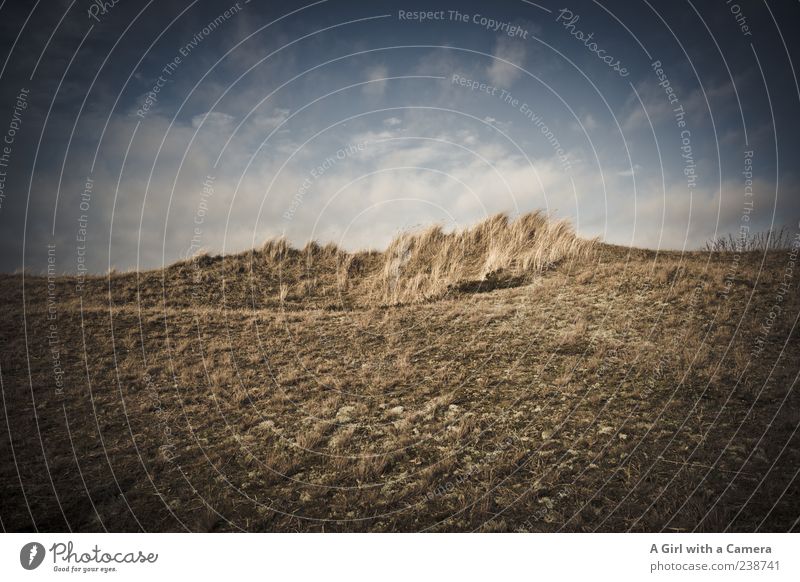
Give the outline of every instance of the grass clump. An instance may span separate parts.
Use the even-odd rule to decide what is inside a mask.
[[[566,220],[551,221],[540,210],[519,217],[512,222],[504,213],[493,216],[469,229],[446,234],[439,225],[421,231],[404,233],[395,238],[384,253],[383,265],[376,286],[381,302],[389,304],[408,303],[439,298],[451,291],[487,290],[521,283],[542,272],[565,261],[588,257],[596,241],[579,238]]]

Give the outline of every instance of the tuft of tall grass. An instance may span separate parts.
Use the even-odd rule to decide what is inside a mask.
[[[568,221],[550,221],[543,212],[537,211],[521,216],[512,222],[505,214],[495,215],[468,229],[446,234],[439,225],[419,231],[402,233],[393,240],[385,252],[383,266],[374,287],[381,301],[388,304],[416,302],[440,297],[460,284],[468,282],[498,282],[515,279],[527,279],[565,261],[587,257],[597,241],[578,238]]]
[[[276,263],[281,261],[288,255],[290,247],[288,242],[285,237],[270,239],[265,242],[262,248],[263,253],[271,262]]]

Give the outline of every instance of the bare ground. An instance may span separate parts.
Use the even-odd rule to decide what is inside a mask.
[[[56,319],[49,319],[46,279],[25,276],[4,276],[0,322],[2,396],[0,517],[4,531],[229,531],[784,531],[797,530],[800,501],[799,397],[798,282],[793,274],[775,317],[770,316],[790,258],[789,252],[657,254],[600,245],[594,254],[521,278],[492,275],[450,286],[439,296],[412,303],[359,302],[358,273],[348,282],[334,263],[311,276],[262,274],[250,255],[226,260],[211,257],[147,274],[115,274],[87,281],[82,295],[75,293],[75,279],[60,278],[54,289]],[[361,269],[380,269],[378,254],[363,254]]]

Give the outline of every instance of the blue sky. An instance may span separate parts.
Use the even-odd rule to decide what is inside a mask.
[[[715,235],[785,225],[798,230],[798,84],[791,64],[798,61],[798,42],[791,32],[800,21],[797,3],[729,2],[498,2],[494,3],[386,2],[247,3],[243,2],[120,2],[103,13],[90,1],[5,2],[0,9],[4,61],[0,99],[0,134],[13,130],[0,207],[0,270],[44,269],[49,245],[55,245],[58,272],[75,272],[79,252],[91,271],[160,267],[198,250],[234,253],[284,233],[297,246],[312,238],[349,248],[382,248],[399,230],[436,221],[450,228],[470,224],[494,212],[519,213],[541,208],[571,220],[581,234],[614,243],[654,248],[695,249]],[[423,21],[413,13],[430,12]]]

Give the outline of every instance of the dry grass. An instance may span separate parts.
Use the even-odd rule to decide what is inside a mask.
[[[790,231],[784,227],[775,230],[771,230],[757,232],[753,234],[749,234],[745,233],[741,236],[735,237],[731,234],[708,241],[705,246],[705,249],[710,252],[722,252],[726,253],[735,252],[746,252],[776,250],[785,250],[791,247],[792,241],[792,235]]]
[[[267,259],[273,264],[279,263],[288,256],[290,248],[288,241],[283,237],[266,241],[262,248],[262,253],[266,259]]]
[[[80,531],[112,530],[315,531],[542,531],[785,530],[795,527],[800,486],[794,476],[800,460],[800,403],[795,384],[800,352],[794,321],[800,309],[795,285],[785,292],[774,320],[767,320],[786,277],[788,254],[656,253],[579,240],[567,226],[534,214],[511,221],[500,215],[463,232],[447,233],[437,228],[399,236],[385,252],[348,253],[315,243],[298,250],[279,238],[250,253],[224,257],[202,255],[159,271],[88,279],[81,304],[68,277],[56,281],[64,393],[56,393],[45,279],[26,278],[26,313],[22,318],[20,277],[0,277],[2,402],[0,452],[5,460],[0,477],[0,516],[9,530]]]
[[[511,223],[506,215],[496,215],[467,230],[445,234],[438,225],[418,232],[404,233],[394,239],[384,254],[384,265],[376,286],[381,301],[390,304],[410,303],[438,298],[455,289],[483,284],[486,289],[526,280],[564,261],[587,258],[591,252],[595,242],[578,238],[566,221],[551,222],[540,211],[521,216]]]
[[[578,238],[566,221],[549,221],[542,212],[535,212],[510,220],[505,215],[497,215],[462,231],[446,233],[438,226],[397,235],[385,251],[346,252],[333,245],[310,241],[301,249],[292,248],[285,238],[267,240],[261,248],[236,255],[218,256],[202,251],[191,258],[157,271],[141,273],[118,273],[109,277],[87,277],[84,287],[84,300],[108,294],[110,282],[112,301],[124,306],[133,301],[147,306],[165,305],[177,308],[190,306],[217,309],[281,308],[292,311],[314,308],[341,309],[418,303],[458,294],[489,291],[528,283],[536,276],[556,266],[574,261],[586,262],[597,242]],[[70,296],[75,281],[67,277],[59,280],[64,296]]]

